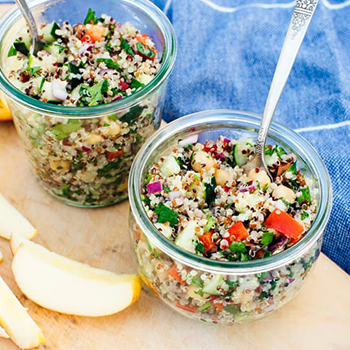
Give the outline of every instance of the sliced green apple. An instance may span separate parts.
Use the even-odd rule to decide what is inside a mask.
[[[14,233],[29,239],[33,238],[37,233],[37,231],[24,216],[20,213],[0,194],[0,236],[7,239],[10,239],[12,233]]]
[[[9,336],[6,332],[1,326],[0,328],[0,338],[9,338]]]
[[[11,248],[14,254],[12,269],[16,283],[23,293],[30,299],[44,308],[67,314],[96,317],[114,314],[126,308],[138,299],[141,289],[141,281],[137,275],[118,275],[108,271],[97,269],[69,259],[52,252],[41,246],[28,240],[13,235],[11,239]]]
[[[13,342],[18,345],[22,349],[28,349],[36,347],[43,343],[45,340],[43,333],[31,318],[24,307],[21,304],[1,277],[0,278],[0,324]]]

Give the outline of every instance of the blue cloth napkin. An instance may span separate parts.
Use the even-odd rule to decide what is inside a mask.
[[[257,1],[241,0],[154,0],[154,3],[164,11],[174,25],[178,40],[178,56],[174,71],[170,78],[164,116],[165,120],[170,121],[187,114],[203,110],[225,108],[262,113],[272,78],[296,1],[280,0],[261,0]],[[334,205],[324,238],[323,252],[350,274],[350,155],[350,59],[350,0],[321,0],[315,13],[276,111],[274,119],[298,131],[313,144],[323,159],[330,173],[334,192]]]
[[[174,71],[170,78],[164,116],[167,122],[190,113],[204,110],[225,108],[262,113],[274,71],[291,16],[295,1],[283,0],[152,0],[156,5],[165,12],[173,24],[178,38],[178,56]],[[332,180],[334,195],[333,209],[330,220],[325,232],[323,248],[324,253],[350,274],[350,149],[350,25],[350,0],[321,0],[313,18],[276,111],[274,119],[298,131],[315,146],[328,168]]]

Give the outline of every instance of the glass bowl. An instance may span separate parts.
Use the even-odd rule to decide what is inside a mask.
[[[19,10],[15,8],[9,12],[0,27],[0,88],[6,97],[17,129],[23,141],[33,169],[43,187],[52,195],[68,204],[84,207],[98,207],[113,204],[127,198],[127,183],[130,167],[134,157],[146,139],[160,126],[167,80],[173,68],[177,50],[175,34],[172,26],[164,14],[155,6],[147,0],[102,0],[97,4],[92,0],[36,0],[29,4],[38,24],[56,21],[61,23],[66,20],[72,23],[83,22],[89,8],[96,10],[98,16],[104,13],[112,16],[121,23],[129,22],[142,32],[149,34],[156,46],[160,58],[162,54],[162,65],[156,77],[147,85],[132,95],[108,104],[89,107],[72,107],[50,104],[31,98],[14,87],[6,77],[9,69],[7,54],[18,32],[25,22]],[[67,123],[72,126],[67,134],[56,138],[52,131],[53,127]],[[101,135],[91,144],[86,142],[86,132]],[[119,133],[110,132],[105,124],[119,124]]]
[[[318,180],[315,185],[319,189],[317,197],[319,205],[315,220],[306,235],[298,242],[283,252],[267,258],[241,262],[217,261],[201,257],[186,251],[175,245],[158,231],[148,218],[141,199],[141,191],[142,185],[147,177],[149,168],[163,155],[168,154],[178,141],[194,134],[199,134],[199,142],[203,143],[207,140],[215,140],[221,135],[230,139],[237,139],[245,137],[256,138],[260,123],[261,117],[252,113],[226,110],[218,110],[195,113],[176,120],[154,134],[141,149],[132,165],[129,183],[129,196],[131,209],[129,223],[130,234],[138,265],[139,272],[147,286],[151,288],[156,296],[173,309],[188,317],[210,323],[230,325],[255,320],[267,315],[287,303],[297,294],[314,265],[320,253],[324,229],[330,216],[332,201],[332,193],[330,180],[326,167],[315,150],[304,138],[287,127],[275,122],[270,126],[268,144],[277,144],[292,152],[297,156],[300,168],[306,168],[307,175]],[[226,281],[230,286],[230,294],[222,296],[201,293],[201,287],[209,281]],[[169,275],[169,271],[175,268],[181,277],[181,283]]]

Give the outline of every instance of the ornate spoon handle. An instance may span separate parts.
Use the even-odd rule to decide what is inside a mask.
[[[278,62],[271,85],[265,106],[259,131],[255,151],[257,156],[262,162],[265,169],[267,169],[264,158],[264,151],[266,139],[269,127],[279,100],[302,42],[318,3],[318,0],[297,0],[286,36]]]

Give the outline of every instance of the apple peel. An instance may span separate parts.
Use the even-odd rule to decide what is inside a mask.
[[[0,326],[3,327],[4,337],[10,337],[12,341],[22,349],[28,349],[37,347],[45,341],[45,338],[41,330],[31,318],[25,309],[1,277],[0,278]]]
[[[42,307],[62,313],[83,316],[97,317],[114,314],[133,304],[139,297],[141,289],[141,281],[138,275],[118,275],[108,271],[94,268],[90,266],[67,258],[52,252],[40,245],[13,234],[11,241],[11,248],[14,255],[12,263],[12,269],[15,280],[21,291],[30,299]]]
[[[29,239],[33,238],[37,233],[37,231],[23,215],[5,199],[5,197],[0,194],[0,214],[1,212],[0,221],[0,236],[4,238],[9,239],[13,233]]]

